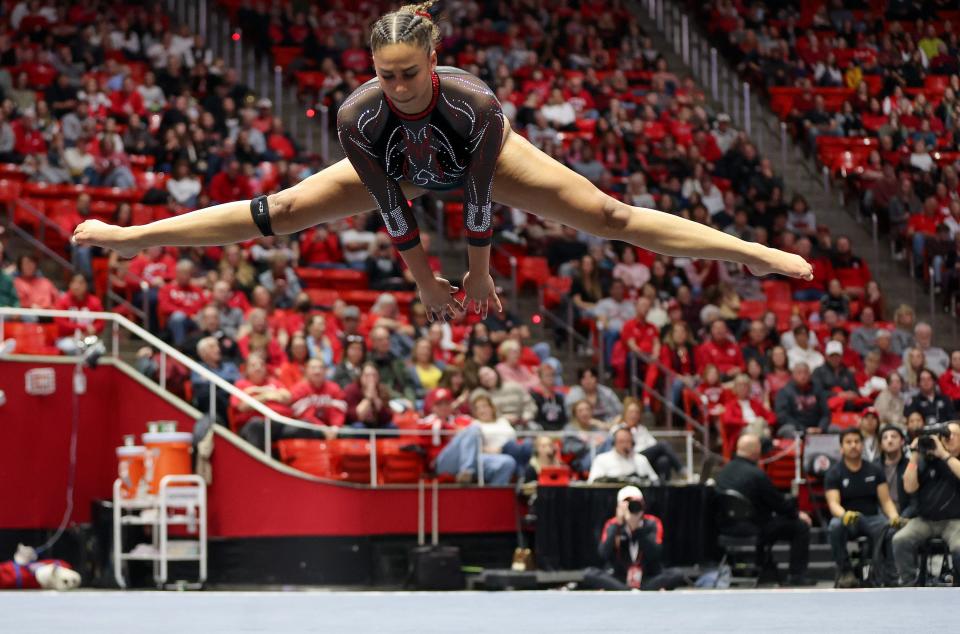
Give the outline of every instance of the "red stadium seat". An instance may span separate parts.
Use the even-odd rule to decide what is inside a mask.
[[[57,335],[57,324],[44,324],[13,322],[6,321],[4,325],[3,339],[13,339],[16,344],[15,353],[20,354],[43,355],[60,355],[59,349],[54,345]]]
[[[531,283],[536,286],[542,283],[550,277],[551,273],[547,259],[543,257],[526,256],[518,259],[517,272],[517,288],[522,289],[526,284]]]
[[[305,288],[329,289],[334,290],[366,290],[369,284],[366,272],[349,269],[316,269],[305,267],[301,267],[296,270],[297,274]]]

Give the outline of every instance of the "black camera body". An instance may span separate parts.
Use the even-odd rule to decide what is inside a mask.
[[[644,511],[644,503],[642,500],[634,499],[630,499],[628,502],[628,512],[635,514],[640,513]]]
[[[950,437],[950,431],[947,424],[939,423],[938,424],[928,425],[921,429],[918,436],[918,450],[926,454],[929,454],[935,451],[934,437],[938,436],[942,439],[946,439]]]

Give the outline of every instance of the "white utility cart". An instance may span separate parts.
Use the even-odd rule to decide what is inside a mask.
[[[161,589],[167,585],[169,561],[193,561],[198,563],[198,579],[196,583],[186,583],[187,588],[201,588],[207,579],[207,513],[206,484],[199,475],[168,475],[161,478],[157,495],[145,495],[132,499],[122,496],[120,479],[115,480],[113,488],[113,545],[115,578],[121,588],[127,588],[124,572],[126,561],[153,561],[153,576],[157,587]],[[124,550],[122,528],[126,525],[151,526],[151,543],[139,544],[130,550]],[[186,525],[188,534],[196,539],[170,539],[169,526]]]

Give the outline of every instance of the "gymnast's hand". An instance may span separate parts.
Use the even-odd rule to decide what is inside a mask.
[[[127,238],[125,228],[108,224],[96,219],[82,221],[75,229],[71,239],[72,243],[81,246],[97,246],[114,250],[123,258],[132,258],[141,250]]]
[[[747,264],[751,273],[757,277],[772,274],[778,274],[809,281],[813,279],[813,268],[805,259],[798,255],[767,247],[763,247],[760,256],[754,261]]]
[[[451,284],[447,279],[439,277],[433,277],[425,283],[418,285],[421,302],[426,310],[428,319],[431,323],[436,320],[456,317],[464,309],[454,296],[460,290]]]
[[[463,279],[463,286],[465,293],[463,309],[469,311],[472,302],[475,306],[475,312],[479,313],[485,320],[491,303],[498,313],[503,311],[501,302],[497,294],[496,286],[490,273],[473,275],[468,270]]]

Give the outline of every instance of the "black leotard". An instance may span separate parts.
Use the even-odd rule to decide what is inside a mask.
[[[388,232],[399,251],[419,245],[419,232],[416,221],[397,181],[404,179],[423,189],[444,190],[462,186],[465,190],[464,224],[469,243],[476,246],[489,246],[491,239],[492,181],[501,146],[504,125],[501,107],[494,94],[484,82],[466,71],[450,67],[438,67],[433,75],[433,97],[427,109],[417,115],[407,115],[397,110],[384,93],[376,77],[361,86],[344,101],[338,113],[338,135],[346,155],[380,208]]]

